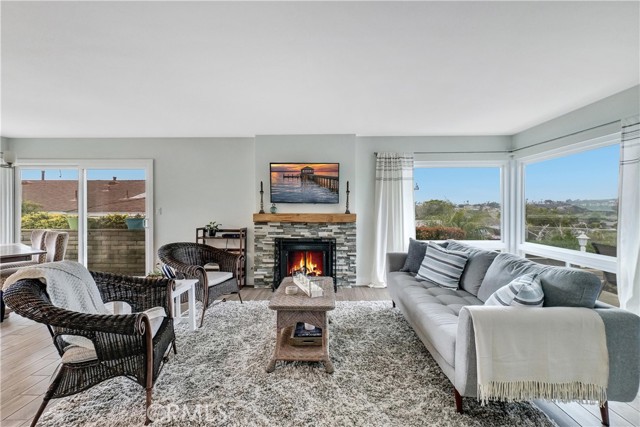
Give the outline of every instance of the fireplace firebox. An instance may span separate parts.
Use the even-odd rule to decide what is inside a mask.
[[[294,275],[299,272],[303,272],[310,276],[328,276],[333,278],[334,288],[337,292],[336,267],[336,239],[332,238],[275,238],[274,275],[274,281],[272,285],[272,290],[276,290],[283,278]]]

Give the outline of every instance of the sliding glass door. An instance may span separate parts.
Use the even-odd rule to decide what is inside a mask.
[[[54,167],[42,162],[20,168],[20,180],[17,191],[19,201],[16,209],[20,214],[19,226],[22,241],[28,244],[32,229],[55,229],[68,231],[70,237],[65,259],[77,260],[92,270],[139,276],[143,276],[153,269],[154,258],[152,224],[152,201],[148,195],[151,191],[152,162],[147,160],[135,161],[78,161],[63,162]]]
[[[110,272],[138,276],[146,275],[146,247],[145,243],[147,227],[146,192],[146,175],[144,169],[86,169],[87,266],[90,270]]]

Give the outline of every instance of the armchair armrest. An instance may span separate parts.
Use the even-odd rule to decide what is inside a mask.
[[[90,314],[73,311],[58,307],[51,304],[43,284],[35,279],[25,279],[17,282],[6,290],[4,294],[5,302],[15,310],[18,314],[49,326],[57,349],[61,355],[69,344],[64,340],[64,336],[69,335],[80,336],[90,340],[93,344],[97,355],[100,360],[109,360],[124,357],[145,351],[152,340],[152,332],[147,314],[141,312],[130,314],[117,315],[107,314]]]
[[[142,324],[145,313],[138,313],[122,315],[100,314],[91,314],[72,311],[52,305],[47,296],[42,284],[37,279],[25,279],[17,282],[4,292],[4,301],[20,315],[41,323],[47,324],[53,327],[79,331],[83,333],[101,332],[121,334],[143,333]]]
[[[91,272],[104,302],[123,301],[130,304],[133,312],[140,312],[155,307],[163,307],[169,316],[172,311],[171,291],[175,285],[173,280],[162,278],[145,278],[102,272]]]
[[[205,263],[218,263],[221,271],[232,272],[233,276],[237,278],[237,274],[242,256],[240,254],[236,254],[214,247],[208,247],[202,251],[202,256]]]

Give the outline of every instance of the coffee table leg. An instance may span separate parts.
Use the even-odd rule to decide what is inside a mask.
[[[282,331],[281,329],[277,329],[276,332],[276,341],[274,351],[272,358],[268,364],[266,370],[267,373],[272,373],[275,369],[278,354],[278,350],[280,346],[281,335]],[[280,314],[280,312],[278,312],[278,317]]]
[[[274,358],[276,357],[272,358],[267,367],[266,370],[267,373],[272,373],[275,369],[276,359]]]
[[[328,357],[326,360],[324,360],[325,369],[326,373],[330,374],[334,373],[334,368],[332,363]]]

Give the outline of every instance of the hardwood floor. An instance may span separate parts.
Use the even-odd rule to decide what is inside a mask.
[[[0,426],[5,427],[28,426],[37,409],[41,403],[43,394],[46,390],[51,376],[59,362],[59,357],[51,341],[50,335],[44,326],[18,316],[14,313],[0,325]],[[596,427],[600,425],[599,410],[596,405],[582,405],[577,403],[557,404],[541,401],[534,402],[561,427],[592,426]],[[640,400],[637,396],[635,401],[630,403],[610,402],[611,426],[640,426]],[[337,301],[364,301],[391,300],[387,290],[362,287],[339,289],[337,296]],[[266,300],[271,298],[272,293],[270,289],[246,288],[242,290],[243,301]],[[228,300],[237,300],[237,296],[231,296]],[[55,405],[55,400],[49,404],[48,408]]]

